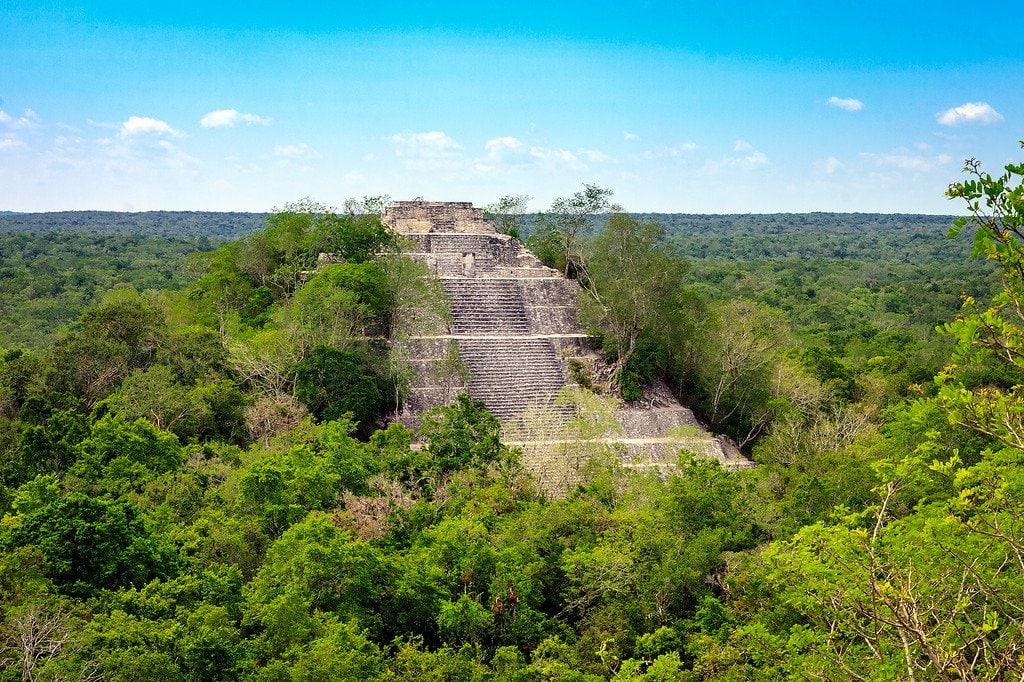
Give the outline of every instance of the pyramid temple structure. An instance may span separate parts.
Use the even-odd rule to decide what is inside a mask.
[[[400,418],[408,422],[427,409],[450,403],[458,393],[467,393],[503,422],[503,441],[523,449],[523,461],[544,487],[563,489],[579,477],[588,443],[618,452],[627,467],[668,469],[676,466],[680,449],[720,460],[725,466],[738,467],[750,464],[732,443],[707,432],[665,385],[655,385],[637,404],[620,404],[608,399],[588,399],[576,388],[602,373],[603,361],[587,344],[587,337],[577,318],[579,289],[576,283],[544,265],[515,238],[497,232],[482,210],[466,202],[403,201],[392,204],[383,214],[383,222],[405,239],[407,255],[425,264],[439,280],[450,299],[451,319],[442,333],[411,337],[401,342],[412,373],[410,393]]]

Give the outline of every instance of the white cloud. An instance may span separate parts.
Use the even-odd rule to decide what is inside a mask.
[[[85,139],[78,136],[68,137],[70,136],[61,135],[54,138],[54,145],[57,147],[77,147],[85,143]]]
[[[166,162],[169,167],[182,169],[198,167],[202,164],[197,158],[177,148],[170,141],[164,140],[160,140],[156,145],[166,153]]]
[[[935,168],[948,165],[953,158],[945,154],[934,156],[928,156],[916,155],[901,149],[888,154],[879,154],[861,153],[862,157],[873,159],[876,166],[893,168],[918,172],[928,172]]]
[[[319,158],[319,154],[305,143],[300,143],[296,144],[279,144],[274,146],[273,153],[275,156],[294,159],[312,159]]]
[[[402,157],[409,157],[423,159],[430,159],[449,158],[457,155],[461,145],[442,131],[416,132],[407,131],[402,133],[394,134],[389,138],[394,145],[396,155]]]
[[[530,147],[530,156],[536,161],[545,165],[553,166],[558,166],[563,165],[570,168],[583,168],[579,161],[578,157],[572,152],[568,150],[558,149],[550,149],[539,147]]]
[[[270,125],[271,119],[254,114],[241,112],[235,109],[223,109],[221,110],[211,111],[203,116],[200,121],[200,125],[205,128],[226,128],[233,127],[239,123],[245,123],[249,125]]]
[[[748,155],[739,159],[734,159],[734,164],[742,170],[752,170],[767,165],[769,160],[767,156],[762,152],[754,150]]]
[[[31,128],[39,125],[39,116],[31,109],[25,109],[23,116],[18,119],[17,123],[17,127]]]
[[[748,141],[742,140],[736,140],[733,147],[735,151],[744,155],[739,157],[731,157],[724,159],[724,165],[746,171],[750,171],[768,164],[768,157],[762,152],[754,148]]]
[[[966,124],[974,124],[989,125],[1003,120],[1003,116],[986,102],[969,102],[936,114],[936,119],[940,124],[948,126],[956,126]]]
[[[525,147],[522,142],[516,138],[508,136],[488,140],[484,146],[490,160],[498,161],[510,152],[516,153]]]
[[[822,164],[823,169],[826,174],[833,174],[837,170],[843,167],[843,165],[835,156],[829,156]]]
[[[4,138],[0,140],[0,151],[8,150],[18,148],[23,148],[28,146],[23,141],[15,138]]]
[[[580,150],[575,153],[569,150],[536,146],[528,146],[514,137],[506,136],[488,140],[485,144],[488,164],[477,164],[477,169],[483,172],[491,172],[497,165],[512,166],[533,166],[549,170],[563,169],[582,170],[587,166],[581,161],[581,157],[590,162],[602,162],[610,159],[606,154],[598,150]]]
[[[149,117],[131,116],[121,125],[120,131],[121,137],[129,137],[137,135],[164,135],[178,138],[184,136],[181,132],[170,126],[167,122]]]
[[[677,158],[688,154],[693,151],[699,149],[699,145],[694,142],[691,141],[669,147],[661,147],[643,152],[643,157],[648,160],[663,158]]]
[[[769,164],[769,159],[764,153],[756,149],[748,142],[744,140],[736,140],[733,145],[733,151],[738,152],[742,156],[727,156],[717,161],[707,161],[700,171],[705,175],[715,175],[730,170],[737,170],[747,172],[756,170]]]
[[[848,111],[852,112],[861,111],[864,107],[863,102],[853,98],[841,98],[834,96],[825,101],[828,105]]]
[[[640,141],[641,137],[637,134],[627,131],[623,131],[622,134],[624,140],[629,141]]]
[[[15,118],[1,109],[0,112],[0,123],[14,129],[26,129],[35,128],[40,125],[40,120],[37,114],[31,109],[25,109],[21,117]]]

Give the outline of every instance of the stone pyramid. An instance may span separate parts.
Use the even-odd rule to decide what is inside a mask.
[[[615,449],[628,467],[674,468],[681,448],[719,460],[728,467],[745,466],[748,462],[729,441],[710,435],[664,385],[654,386],[638,404],[620,405],[580,398],[577,381],[584,372],[601,374],[601,359],[587,347],[586,336],[577,319],[579,289],[576,283],[544,265],[515,238],[498,233],[479,209],[466,202],[397,201],[384,212],[383,221],[409,243],[407,254],[425,264],[441,282],[450,299],[452,319],[447,333],[413,337],[402,342],[412,371],[410,394],[402,417],[407,422],[426,409],[449,403],[457,393],[467,392],[502,421],[505,441],[523,448],[524,462],[544,485],[554,489],[571,485],[583,463],[562,461],[579,457],[581,440]]]

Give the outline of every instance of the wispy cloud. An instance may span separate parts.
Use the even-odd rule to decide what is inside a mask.
[[[582,170],[585,166],[581,163],[579,157],[574,153],[568,150],[553,148],[547,148],[534,146],[530,148],[530,156],[534,161],[543,166],[550,168],[559,168],[563,167],[573,169],[578,169]]]
[[[0,151],[10,150],[17,148],[23,148],[27,147],[26,143],[19,139],[11,137],[0,139]]]
[[[947,126],[956,126],[968,124],[974,124],[987,125],[1003,121],[1003,116],[986,102],[968,102],[961,105],[936,114],[937,123]]]
[[[183,133],[170,126],[167,122],[149,117],[132,116],[123,122],[120,128],[120,135],[123,137],[129,137],[141,135],[151,135],[166,136],[178,138],[183,137]]]
[[[624,140],[629,141],[640,141],[641,139],[640,135],[627,131],[623,131],[622,134]]]
[[[244,123],[248,125],[268,125],[273,121],[269,118],[250,113],[240,112],[235,109],[223,109],[209,112],[200,119],[200,125],[205,128],[230,128],[240,123]]]
[[[423,132],[406,131],[384,138],[392,143],[394,155],[401,159],[402,167],[416,171],[428,171],[434,173],[454,173],[464,171],[467,161],[461,150],[461,144],[444,132],[435,130]]]
[[[685,156],[689,156],[691,152],[699,149],[699,145],[695,142],[689,141],[687,142],[671,146],[665,146],[647,150],[643,152],[643,159],[652,160],[662,158],[676,158]]]
[[[305,143],[300,143],[296,144],[279,144],[274,146],[273,152],[274,156],[292,159],[312,159],[319,158],[319,154]]]
[[[31,109],[25,109],[21,117],[16,118],[0,109],[0,123],[8,127],[15,129],[26,129],[35,128],[40,125],[40,120],[37,114]]]
[[[118,124],[110,122],[99,121],[89,118],[91,119],[86,119],[86,125],[90,127],[102,129],[112,130],[116,130],[120,127]]]
[[[172,168],[184,169],[195,168],[202,165],[200,160],[178,148],[172,142],[165,140],[160,140],[156,146],[166,154],[165,163]]]
[[[837,170],[842,169],[844,165],[840,160],[833,156],[829,156],[820,163],[820,168],[828,175],[834,174]]]
[[[514,137],[505,136],[488,140],[485,144],[486,160],[477,164],[477,169],[483,172],[495,171],[499,166],[514,167],[531,166],[550,171],[566,169],[581,171],[587,167],[587,163],[601,163],[610,161],[610,157],[605,153],[596,149],[582,149],[575,151],[565,149],[526,144]]]
[[[509,136],[497,138],[489,140],[485,143],[485,148],[488,158],[493,161],[499,161],[511,155],[517,154],[525,148],[523,143],[516,138]]]
[[[829,105],[846,111],[854,112],[861,111],[864,107],[863,101],[853,98],[843,98],[832,96],[825,102]]]
[[[750,143],[742,139],[738,139],[733,144],[733,151],[740,155],[726,156],[716,161],[707,161],[700,171],[706,175],[716,175],[726,171],[739,171],[750,172],[768,165],[769,159],[766,154],[758,150]]]
[[[903,150],[898,150],[891,153],[885,154],[861,153],[862,157],[873,160],[876,166],[894,168],[919,172],[928,172],[935,168],[950,164],[953,158],[945,154],[931,156],[913,154]]]
[[[415,132],[407,131],[393,135],[389,138],[393,144],[396,155],[404,157],[413,157],[427,159],[451,157],[458,154],[460,146],[455,140],[442,131]]]

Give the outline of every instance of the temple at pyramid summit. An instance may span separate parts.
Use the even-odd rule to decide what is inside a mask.
[[[748,462],[728,440],[709,434],[664,384],[651,386],[643,400],[631,405],[594,397],[578,390],[581,383],[599,386],[605,363],[587,344],[587,336],[577,319],[579,288],[575,281],[544,265],[514,237],[498,233],[481,209],[467,202],[399,201],[384,210],[383,222],[405,239],[407,255],[423,263],[439,279],[450,300],[451,318],[443,331],[400,340],[411,370],[410,394],[399,418],[408,421],[429,408],[450,403],[458,393],[468,393],[502,421],[504,441],[522,448],[524,462],[543,485],[555,489],[573,484],[581,462],[564,460],[579,457],[581,440],[618,451],[627,467],[673,468],[682,449],[719,460],[728,467],[746,466]]]

